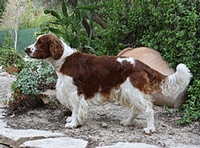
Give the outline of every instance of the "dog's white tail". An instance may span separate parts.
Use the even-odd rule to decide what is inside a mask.
[[[177,94],[179,94],[185,90],[189,83],[191,78],[192,78],[192,75],[190,71],[186,66],[187,65],[185,65],[181,63],[181,64],[178,65],[176,69],[176,73],[173,74],[167,77],[163,82],[160,87],[161,87],[162,94],[166,96],[173,96]]]

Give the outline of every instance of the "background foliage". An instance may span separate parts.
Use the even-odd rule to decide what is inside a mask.
[[[2,45],[2,47],[0,47],[0,65],[1,65],[3,69],[8,70],[10,68],[17,67],[18,70],[16,71],[20,72],[23,68],[24,66],[24,62],[23,57],[18,51],[13,48],[12,43],[12,38],[10,34],[8,32],[7,36],[4,36],[4,41]]]
[[[6,4],[8,0],[1,0],[0,3],[0,23],[3,15],[4,9],[5,11]]]

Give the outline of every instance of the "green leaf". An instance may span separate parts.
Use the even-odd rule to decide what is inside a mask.
[[[66,5],[64,0],[63,1],[62,8],[62,12],[65,17],[68,18],[68,14]]]
[[[52,24],[60,25],[60,22],[49,22]]]
[[[51,13],[51,10],[46,9],[45,11],[44,9],[44,13],[47,14]]]
[[[77,6],[76,9],[80,9],[91,10],[97,9],[99,7],[103,5],[101,4],[87,4],[89,5],[81,6]]]
[[[41,28],[42,29],[39,31],[44,32],[50,29],[46,28]]]
[[[60,20],[60,16],[56,11],[47,9],[43,11],[45,12],[43,13],[47,14],[52,13],[50,14]]]
[[[61,33],[63,32],[58,29],[53,28],[49,27],[49,30],[54,33],[57,34],[63,34]]]
[[[51,15],[55,17],[60,20],[60,16],[56,11],[52,10],[51,11]]]
[[[69,23],[70,25],[70,20],[63,17],[60,21],[62,25],[65,25],[65,27],[68,27]]]

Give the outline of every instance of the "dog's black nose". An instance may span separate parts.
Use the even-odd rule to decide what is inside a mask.
[[[24,52],[25,51],[28,55],[31,51],[31,50],[29,47],[25,48]]]

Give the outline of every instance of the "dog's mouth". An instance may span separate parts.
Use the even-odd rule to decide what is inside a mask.
[[[28,47],[24,50],[28,56],[31,56],[32,50],[31,52],[31,48]]]

